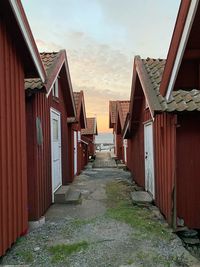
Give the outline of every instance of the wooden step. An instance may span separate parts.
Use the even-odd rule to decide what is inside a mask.
[[[65,203],[68,192],[70,188],[70,186],[61,186],[54,194],[54,203]]]

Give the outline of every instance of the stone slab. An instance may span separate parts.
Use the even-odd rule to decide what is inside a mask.
[[[70,186],[61,186],[54,194],[54,203],[65,203],[66,196],[69,190]]]
[[[149,193],[144,191],[134,191],[136,192],[131,192],[131,196],[133,203],[138,204],[136,203],[141,204],[151,204],[153,200],[153,199]]]
[[[80,204],[81,192],[79,190],[75,190],[71,189],[67,192],[69,193],[66,195],[65,202],[67,204]]]

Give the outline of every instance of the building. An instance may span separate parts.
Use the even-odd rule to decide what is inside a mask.
[[[40,55],[47,74],[47,79],[45,85],[41,80],[35,79],[26,79],[25,85],[26,91],[26,108],[27,138],[27,151],[28,173],[28,202],[29,220],[38,220],[46,211],[54,200],[54,194],[59,187],[67,184],[72,181],[74,176],[73,151],[74,147],[73,140],[73,123],[76,117],[76,112],[66,53],[64,49],[58,52],[48,53],[41,53]]]
[[[81,92],[74,92],[74,97],[77,115],[76,118],[76,123],[73,124],[73,128],[74,134],[73,132],[74,140],[73,138],[74,148],[74,175],[78,175],[87,163],[87,159],[88,157],[87,153],[88,147],[87,149],[88,144],[84,141],[81,138],[81,129],[85,129],[87,127],[86,122],[86,115],[85,108],[84,95],[83,91],[79,91]]]
[[[127,161],[127,140],[123,138],[122,132],[124,127],[127,115],[129,111],[129,107],[130,101],[126,100],[121,100],[119,101],[109,101],[109,128],[113,128],[114,144],[114,153],[117,159],[122,161],[126,163]]]
[[[198,184],[198,170],[199,162],[198,151],[200,147],[200,93],[199,89],[187,89],[183,86],[179,87],[171,92],[169,99],[163,97],[160,91],[160,87],[166,63],[166,60],[156,59],[141,59],[138,55],[134,61],[133,79],[131,97],[130,112],[130,116],[124,128],[124,137],[128,138],[128,160],[127,164],[133,175],[135,181],[146,190],[152,194],[156,204],[164,215],[169,223],[175,227],[179,226],[180,221],[191,228],[200,228],[200,219],[197,211],[200,207],[198,207],[200,191]]]
[[[98,135],[97,124],[96,118],[87,118],[87,128],[81,130],[81,138],[84,142],[88,144],[88,157],[94,157],[95,155],[95,135]]]
[[[0,168],[0,244],[0,256],[4,255],[7,249],[15,242],[17,238],[26,233],[28,228],[28,217],[27,184],[26,130],[25,100],[24,81],[25,78],[38,78],[44,83],[46,79],[46,75],[24,11],[21,2],[16,0],[11,1],[7,0],[2,0],[0,3],[0,54],[1,56],[0,65],[0,154],[1,161]]]

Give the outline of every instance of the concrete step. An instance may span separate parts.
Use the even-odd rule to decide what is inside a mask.
[[[78,190],[77,190],[70,188],[70,189],[67,194],[65,198],[65,203],[68,204],[80,204],[81,198],[81,192]]]
[[[65,203],[68,192],[70,188],[70,186],[61,186],[54,194],[54,203]]]

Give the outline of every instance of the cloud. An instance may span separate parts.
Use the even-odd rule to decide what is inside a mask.
[[[56,51],[54,52],[61,50],[62,48],[61,46],[55,43],[51,42],[47,42],[40,39],[36,39],[36,43],[40,52],[46,51],[47,52],[52,51]]]

